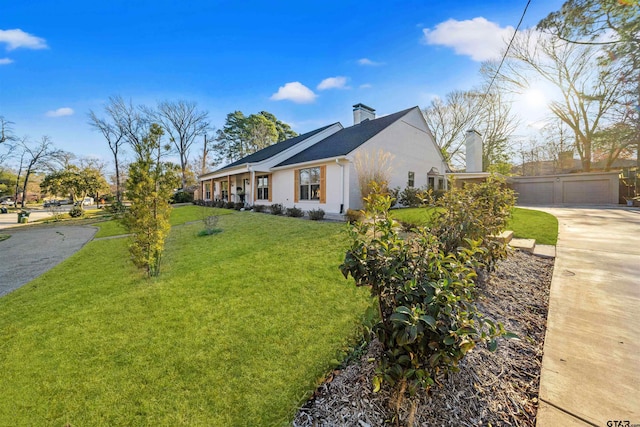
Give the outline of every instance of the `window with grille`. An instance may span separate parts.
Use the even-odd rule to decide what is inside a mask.
[[[313,168],[299,169],[299,200],[320,200],[320,167],[315,167]]]
[[[268,200],[269,198],[269,179],[268,175],[257,176],[257,199],[262,200]]]

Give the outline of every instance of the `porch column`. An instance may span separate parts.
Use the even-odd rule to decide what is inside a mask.
[[[251,169],[250,180],[250,187],[251,191],[250,192],[250,197],[249,199],[253,205],[254,201],[255,203],[255,188],[256,184],[255,177],[255,171]]]
[[[228,191],[227,198],[227,202],[231,202],[231,177],[229,174],[227,177],[227,183]]]
[[[209,200],[215,200],[216,198],[215,193],[216,195],[216,182],[211,177],[211,184],[210,189],[211,187],[211,192],[209,195]]]

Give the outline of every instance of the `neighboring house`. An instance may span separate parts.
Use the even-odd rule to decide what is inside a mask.
[[[234,202],[243,202],[247,205],[260,204],[266,205],[278,203],[286,207],[297,206],[304,210],[320,208],[329,213],[344,213],[348,209],[360,209],[362,205],[357,173],[353,161],[358,152],[374,153],[381,149],[392,154],[390,188],[399,187],[403,189],[409,185],[417,187],[429,186],[439,189],[446,185],[444,174],[448,171],[448,167],[428,128],[421,111],[418,106],[375,119],[375,110],[362,104],[355,104],[353,109],[355,125],[345,128],[339,123],[331,124],[265,148],[213,172],[199,177],[201,195],[204,200],[222,200]]]

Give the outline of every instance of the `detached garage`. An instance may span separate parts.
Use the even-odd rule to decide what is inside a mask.
[[[596,173],[585,173],[543,176],[519,177],[511,177],[509,181],[518,196],[517,204],[526,205],[591,204],[618,204],[619,198],[619,172],[598,172]]]

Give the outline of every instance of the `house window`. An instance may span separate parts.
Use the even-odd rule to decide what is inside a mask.
[[[221,196],[222,200],[227,200],[228,202],[228,195],[229,191],[228,190],[229,186],[229,182],[227,181],[222,181],[221,184]]]
[[[320,200],[320,167],[315,167],[313,168],[299,169],[299,200]]]
[[[408,171],[408,181],[407,186],[410,187],[414,187],[415,177],[415,173],[410,171],[409,173]]]
[[[438,190],[442,189],[443,185],[443,177],[439,173],[438,169],[436,167],[432,167],[427,173],[427,189]]]
[[[258,176],[257,179],[257,199],[262,200],[268,200],[269,198],[269,179],[268,175],[264,175],[262,176]]]
[[[436,177],[429,176],[428,179],[428,184],[427,182],[428,189],[437,190],[438,188],[438,178]]]
[[[211,183],[204,183],[205,191],[205,195],[204,199],[207,200],[211,200]]]

